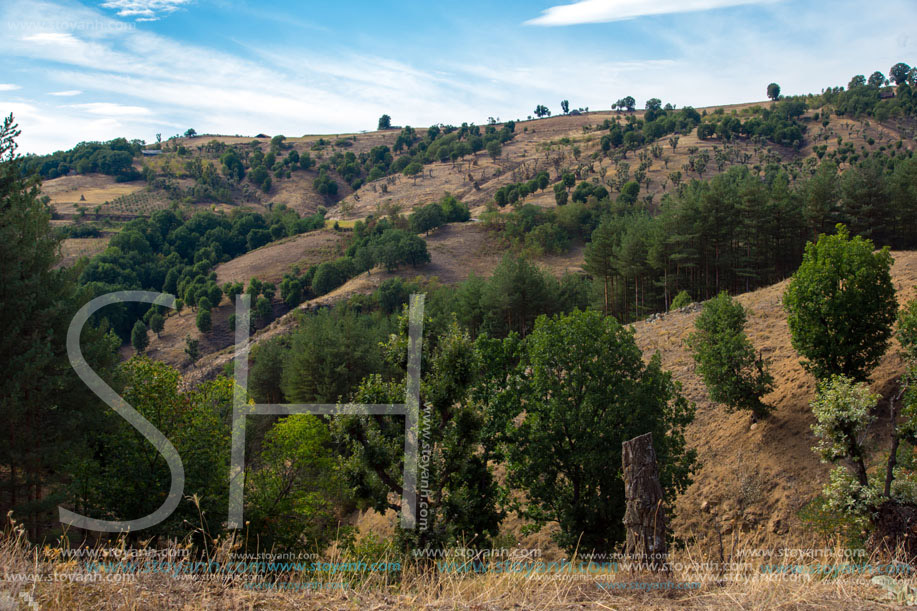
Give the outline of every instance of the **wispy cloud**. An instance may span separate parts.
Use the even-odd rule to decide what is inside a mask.
[[[17,90],[21,88],[19,85],[13,84],[6,84],[0,83],[0,91],[10,91]]]
[[[74,104],[69,107],[83,110],[91,114],[107,116],[135,116],[152,115],[151,111],[146,108],[137,106],[123,105],[115,103],[105,103],[100,102],[96,103]]]
[[[62,91],[49,92],[48,95],[61,97],[69,97],[76,96],[82,94],[82,90],[66,90]]]
[[[123,17],[134,17],[138,21],[151,21],[156,20],[177,10],[183,6],[191,3],[191,0],[107,0],[101,4],[102,7],[115,10],[117,11],[117,15]]]
[[[702,11],[726,7],[777,1],[780,0],[581,0],[572,4],[554,6],[545,10],[542,15],[525,22],[526,25],[552,26],[564,26],[580,24],[619,21],[643,16]]]
[[[42,44],[55,45],[76,45],[80,41],[71,34],[62,32],[42,32],[25,36],[21,39],[24,41]]]

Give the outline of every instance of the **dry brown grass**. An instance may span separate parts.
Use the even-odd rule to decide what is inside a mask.
[[[825,609],[881,609],[894,607],[888,592],[870,581],[870,574],[861,567],[889,567],[889,560],[876,557],[851,559],[842,548],[817,546],[807,559],[775,560],[780,550],[794,549],[775,537],[732,540],[728,556],[692,543],[670,554],[670,571],[656,574],[608,564],[598,565],[574,556],[568,565],[517,559],[514,571],[498,570],[495,563],[484,573],[440,571],[435,565],[420,565],[386,548],[372,554],[342,551],[333,545],[315,561],[338,564],[353,563],[337,574],[310,570],[270,574],[174,575],[172,571],[154,573],[126,570],[118,561],[148,562],[152,549],[143,543],[133,549],[120,537],[80,550],[93,552],[77,561],[67,540],[62,538],[53,545],[35,546],[27,542],[22,527],[9,523],[0,537],[0,566],[4,575],[0,593],[18,601],[33,600],[43,609],[515,609]],[[188,542],[177,542],[156,551],[156,559],[176,563],[185,558],[202,566],[226,566],[240,557],[235,554],[256,552],[246,546],[243,536],[212,539],[204,550],[192,550]],[[761,567],[776,564],[792,566],[796,574],[766,574]],[[371,571],[356,563],[398,563],[394,571]],[[774,556],[743,557],[732,550],[769,550]],[[325,583],[326,588],[303,590],[281,589],[296,584]],[[103,569],[86,566],[91,561],[107,563]],[[913,585],[913,578],[899,578],[896,583]],[[448,559],[461,564],[461,556]],[[677,588],[667,584],[693,584]]]
[[[804,371],[790,342],[790,335],[781,301],[787,284],[784,282],[738,296],[737,300],[750,311],[747,332],[755,348],[771,359],[771,371],[776,381],[775,391],[763,398],[775,408],[770,417],[754,426],[746,413],[727,414],[722,407],[709,401],[703,383],[694,371],[693,361],[683,341],[692,331],[698,313],[674,312],[652,322],[639,322],[634,325],[637,343],[648,357],[658,350],[664,367],[682,384],[685,395],[697,404],[696,420],[688,429],[688,445],[697,449],[702,465],[693,484],[677,501],[676,531],[685,537],[690,533],[709,532],[710,515],[699,508],[703,502],[716,507],[725,532],[736,530],[803,534],[804,527],[796,516],[799,509],[817,495],[826,479],[829,468],[821,463],[812,449],[816,441],[810,427],[814,422],[809,404],[814,397],[815,379]],[[917,252],[894,252],[892,275],[901,305],[917,296]],[[888,397],[905,369],[894,342],[871,377],[874,390]],[[755,476],[760,482],[756,503],[743,503],[743,480]],[[871,431],[876,436],[885,430],[887,418],[880,418]]]
[[[294,266],[298,266],[303,272],[313,265],[323,261],[332,260],[343,254],[342,247],[344,236],[332,230],[318,230],[277,241],[216,266],[217,281],[220,286],[227,282],[242,282],[246,284],[253,276],[264,282],[279,282]]]
[[[95,238],[68,238],[64,240],[61,245],[61,259],[55,267],[63,267],[70,266],[82,257],[90,257],[101,252],[106,248],[112,236],[104,236]]]

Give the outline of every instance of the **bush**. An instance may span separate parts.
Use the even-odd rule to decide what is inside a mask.
[[[745,409],[751,411],[753,421],[766,416],[772,408],[761,401],[761,397],[773,388],[773,378],[767,370],[767,363],[755,350],[745,334],[746,313],[743,307],[726,293],[722,292],[716,297],[706,302],[695,324],[696,331],[687,340],[700,374],[703,379],[712,400],[725,405],[728,410]]]
[[[670,304],[669,311],[677,310],[691,304],[692,300],[689,293],[685,290],[681,290],[675,297]]]
[[[212,316],[210,310],[206,309],[200,309],[197,315],[196,320],[197,328],[203,333],[209,333],[212,329]]]

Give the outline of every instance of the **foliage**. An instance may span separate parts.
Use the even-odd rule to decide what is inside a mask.
[[[297,330],[290,339],[290,347],[283,357],[281,385],[284,397],[292,403],[332,403],[344,398],[365,376],[382,370],[384,365],[377,347],[393,329],[385,317],[360,316],[356,313],[336,310],[323,310],[303,318]],[[276,382],[268,383],[266,373],[271,372],[272,379],[276,381],[276,371],[273,367],[262,370],[260,364],[257,372],[253,370],[254,388],[259,388],[264,395],[274,394],[275,390],[269,390]],[[258,353],[260,359],[265,358],[263,353]]]
[[[892,258],[887,247],[875,252],[872,242],[859,236],[851,238],[844,225],[838,225],[836,235],[822,235],[815,244],[807,244],[803,262],[791,280],[784,297],[793,347],[804,358],[803,366],[819,379],[827,379],[834,375],[845,375],[859,381],[865,379],[887,349],[897,311],[897,303],[890,273]]]
[[[222,377],[205,383],[193,390],[183,391],[181,374],[167,365],[141,357],[135,357],[120,366],[124,386],[122,397],[172,442],[182,459],[185,473],[185,496],[174,513],[162,523],[149,529],[144,533],[180,537],[191,534],[200,525],[201,515],[220,516],[226,511],[230,440],[228,419],[232,406],[232,382]],[[95,452],[82,458],[70,487],[72,500],[86,516],[127,520],[147,515],[159,507],[171,481],[170,471],[162,455],[127,422],[111,409],[105,412],[106,423],[93,437]],[[219,528],[218,524],[209,524],[211,532]]]
[[[246,515],[253,531],[259,533],[261,544],[277,552],[297,549],[324,550],[331,541],[341,516],[341,508],[347,501],[347,492],[343,485],[338,464],[334,457],[327,425],[314,415],[302,414],[280,418],[265,435],[261,450],[251,474],[246,480]]]
[[[689,293],[685,290],[682,290],[674,297],[670,305],[669,310],[670,311],[676,310],[687,306],[691,304],[692,300]]]
[[[773,378],[767,369],[767,361],[754,348],[745,333],[746,313],[742,305],[727,294],[723,292],[706,302],[695,324],[696,331],[688,337],[687,342],[712,400],[725,405],[728,410],[744,409],[751,411],[753,421],[767,416],[772,407],[762,402],[761,397],[773,389]]]
[[[131,334],[131,344],[138,353],[143,353],[148,345],[149,343],[148,331],[146,325],[139,319],[133,326]]]
[[[420,406],[420,450],[423,457],[419,477],[420,493],[414,515],[418,516],[418,528],[412,531],[400,531],[398,536],[404,546],[430,549],[469,540],[485,542],[496,535],[504,513],[497,508],[498,489],[488,462],[492,455],[482,443],[483,423],[476,384],[490,375],[478,346],[453,322],[435,340],[431,333],[433,326],[425,323]],[[358,497],[378,511],[405,509],[391,499],[401,498],[400,472],[403,467],[403,422],[401,418],[379,417],[371,419],[356,417],[338,417],[334,424],[335,437],[346,453],[345,472]],[[407,315],[399,320],[399,335],[393,335],[384,348],[387,360],[399,372],[393,382],[376,375],[366,377],[352,397],[354,402],[391,403],[404,401],[405,357],[407,349]]]
[[[780,96],[781,87],[776,83],[770,83],[767,87],[767,97],[772,100],[776,101]]]
[[[135,140],[130,142],[123,138],[117,138],[107,142],[81,142],[68,151],[60,151],[47,155],[28,155],[19,161],[22,177],[37,174],[43,178],[51,179],[67,175],[72,171],[78,174],[100,173],[114,176],[129,180],[136,180],[142,177],[132,166],[133,158],[141,154],[142,142]]]
[[[651,432],[661,471],[661,481],[668,500],[688,485],[694,465],[694,453],[685,448],[684,429],[693,419],[693,406],[681,396],[678,384],[661,368],[658,354],[645,363],[631,333],[614,320],[595,312],[574,312],[568,315],[539,318],[533,332],[522,345],[520,362],[491,408],[501,437],[511,484],[523,487],[528,501],[521,508],[525,516],[539,525],[555,519],[561,528],[557,540],[568,551],[606,550],[623,540],[624,489],[619,469],[622,441]]]
[[[63,341],[75,312],[93,296],[76,284],[77,269],[56,269],[59,258],[59,239],[50,224],[51,211],[40,201],[37,178],[24,179],[21,159],[14,153],[19,132],[11,114],[0,124],[0,320],[4,332],[0,337],[0,361],[5,372],[0,387],[0,406],[7,433],[0,447],[0,512],[13,511],[35,538],[46,525],[56,523],[63,483],[73,473],[71,460],[92,451],[85,443],[86,434],[98,425],[101,404],[72,371]],[[112,366],[117,362],[117,339],[104,328],[90,322],[82,333],[81,348],[87,363],[104,378],[109,379]]]

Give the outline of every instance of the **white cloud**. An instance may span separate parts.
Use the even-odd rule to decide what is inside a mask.
[[[852,74],[882,70],[917,53],[917,41],[905,27],[917,17],[914,0],[888,0],[865,14],[856,0],[838,0],[829,12],[815,3],[768,3],[765,21],[751,24],[728,11],[685,14],[676,28],[660,28],[652,23],[637,21],[627,25],[645,44],[606,46],[587,39],[582,45],[552,43],[528,27],[507,31],[498,45],[468,45],[475,50],[409,61],[352,52],[239,40],[233,53],[207,47],[207,40],[181,41],[138,28],[127,30],[121,21],[82,6],[34,0],[0,4],[0,71],[3,58],[35,68],[40,91],[87,92],[82,100],[105,100],[86,105],[57,105],[71,101],[44,97],[14,102],[31,104],[28,116],[15,112],[23,131],[22,150],[36,153],[71,147],[81,140],[103,140],[119,136],[151,140],[158,131],[167,137],[191,127],[202,133],[302,135],[372,129],[381,113],[389,113],[397,124],[483,122],[487,117],[524,118],[540,102],[556,112],[558,101],[567,97],[573,107],[609,108],[612,101],[631,94],[640,106],[651,96],[683,107],[762,100],[766,83],[776,80],[787,94],[817,91],[824,86],[846,84]],[[93,28],[5,33],[3,23],[36,23],[51,13],[62,23],[93,23]],[[0,109],[10,107],[0,94]],[[23,42],[24,33],[38,38]],[[678,6],[697,6],[695,0]]]
[[[21,88],[19,85],[13,84],[8,84],[0,83],[0,91],[10,91],[17,90]]]
[[[24,41],[50,45],[66,45],[71,46],[79,44],[79,40],[69,33],[55,32],[44,32],[26,36],[21,39]]]
[[[87,103],[83,104],[73,104],[68,107],[83,110],[91,114],[109,116],[147,116],[152,114],[150,110],[144,107],[124,105],[113,103]]]
[[[190,4],[191,0],[108,0],[101,4],[102,7],[115,10],[120,17],[135,17],[137,21],[151,21],[159,19],[161,16],[169,14],[177,10],[184,5]]]
[[[554,26],[564,26],[580,24],[619,21],[643,16],[702,11],[726,7],[776,1],[779,0],[581,0],[572,4],[554,6],[545,10],[542,15],[525,22],[526,25]]]
[[[59,91],[51,92],[47,95],[62,97],[67,97],[76,96],[84,93],[80,90],[65,90],[63,91]]]

